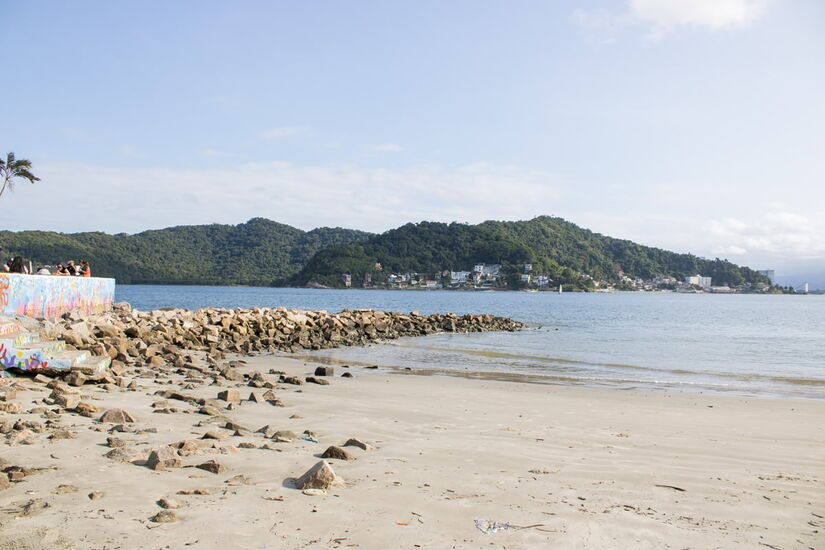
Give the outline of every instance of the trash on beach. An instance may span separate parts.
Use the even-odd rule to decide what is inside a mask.
[[[314,488],[308,488],[303,490],[302,491],[303,494],[309,496],[323,496],[327,494],[326,490],[322,489]]]
[[[485,534],[491,534],[508,529],[519,530],[543,527],[545,524],[536,524],[524,526],[513,525],[509,522],[499,522],[483,519],[475,519],[474,521],[476,529],[477,528]],[[546,530],[540,529],[538,529],[544,531]]]
[[[314,443],[319,443],[319,441],[315,438],[311,436],[300,437],[301,441],[302,440]]]
[[[481,531],[486,534],[492,534],[499,531],[507,530],[512,528],[509,522],[497,522],[489,520],[483,519],[474,519],[475,527]]]
[[[656,487],[667,488],[675,490],[680,492],[684,492],[687,490],[686,489],[676,486],[672,485],[660,484],[655,484]]]

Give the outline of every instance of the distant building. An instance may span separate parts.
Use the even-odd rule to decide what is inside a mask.
[[[453,271],[450,275],[450,282],[452,286],[460,285],[464,285],[467,281],[471,273],[472,272],[466,271]]]
[[[529,274],[521,274],[520,277],[520,281],[524,283],[529,285],[531,281],[531,275]]]
[[[549,276],[543,275],[539,275],[534,278],[534,283],[539,287],[544,287],[549,285],[550,281],[550,280]]]
[[[341,279],[345,286],[347,287],[351,287],[352,279],[351,275],[346,273],[342,273],[344,274],[341,274]]]
[[[484,269],[484,264],[476,264],[473,269],[473,271],[478,273],[482,273]]]
[[[775,284],[775,270],[758,270],[757,272],[762,275],[768,278],[771,284]]]
[[[696,276],[690,276],[685,279],[688,284],[698,286],[704,289],[709,289],[712,285],[712,277],[705,277],[697,274]]]
[[[524,263],[523,268],[525,273],[529,273],[532,272],[533,268],[533,265],[529,263],[525,264]]]

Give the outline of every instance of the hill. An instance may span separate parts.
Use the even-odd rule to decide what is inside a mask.
[[[168,284],[273,285],[295,274],[320,250],[327,247],[366,240],[371,234],[360,231],[340,228],[319,228],[307,231],[261,218],[255,218],[238,225],[212,225],[180,226],[130,235],[125,233],[113,235],[97,232],[69,234],[37,231],[10,232],[0,230],[0,243],[6,255],[20,255],[38,265],[85,259],[89,261],[95,276],[112,277],[125,284]]]
[[[533,273],[546,274],[556,282],[581,288],[591,288],[594,280],[620,282],[623,276],[651,279],[659,275],[679,278],[699,274],[713,277],[714,285],[768,282],[763,276],[746,267],[740,267],[725,260],[708,260],[688,254],[680,254],[598,234],[556,217],[543,216],[527,221],[504,222],[487,221],[477,225],[427,222],[408,224],[362,241],[336,245],[322,250],[290,281],[297,286],[313,281],[332,286],[341,286],[341,273],[351,273],[354,286],[366,273],[378,280],[390,273],[416,272],[433,274],[443,270],[470,270],[478,263],[501,264],[511,287],[518,287],[522,264],[533,264]]]

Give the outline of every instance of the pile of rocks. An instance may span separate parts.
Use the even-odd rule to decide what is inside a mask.
[[[332,314],[325,311],[306,311],[277,308],[226,309],[210,308],[193,311],[173,308],[144,312],[132,309],[127,303],[119,303],[107,314],[90,317],[74,312],[57,321],[46,321],[45,332],[49,335],[63,340],[79,349],[86,349],[97,355],[108,355],[113,359],[112,370],[116,372],[128,365],[160,366],[166,364],[183,367],[186,361],[183,350],[207,352],[207,357],[220,357],[227,353],[243,353],[290,351],[360,345],[380,340],[445,332],[466,333],[498,330],[515,331],[525,326],[520,322],[487,314],[469,315],[441,314],[421,315],[416,312],[405,314],[361,309]]]

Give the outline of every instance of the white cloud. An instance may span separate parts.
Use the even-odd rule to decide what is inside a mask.
[[[815,218],[783,210],[765,213],[760,219],[748,222],[733,218],[727,218],[711,221],[707,226],[708,237],[718,243],[716,249],[734,251],[739,254],[752,253],[770,253],[780,256],[791,256],[801,259],[825,259],[825,211]]]
[[[620,30],[634,26],[643,26],[648,28],[648,38],[659,39],[681,27],[697,27],[717,31],[746,28],[764,13],[766,6],[766,0],[629,0],[626,10],[619,12],[603,10],[575,10],[572,18],[593,38],[602,42],[612,42]]]
[[[371,147],[371,150],[378,152],[398,152],[403,151],[403,147],[399,145],[392,143],[385,143],[381,144],[378,144]]]
[[[259,133],[259,137],[263,139],[276,139],[290,136],[307,132],[311,128],[308,126],[283,126],[281,127],[277,127],[264,130]]]
[[[422,165],[396,169],[377,169],[351,165],[321,166],[300,166],[283,161],[232,165],[219,169],[177,169],[135,168],[72,164],[40,164],[37,172],[42,182],[10,195],[5,210],[4,227],[11,229],[50,229],[71,232],[93,230],[137,232],[145,229],[185,224],[236,223],[259,216],[307,229],[322,225],[341,226],[374,231],[382,231],[410,221],[426,220],[479,222],[488,219],[525,219],[553,210],[553,204],[564,195],[565,177],[550,173],[482,163],[459,166]],[[29,213],[34,211],[39,212],[36,221]]]

